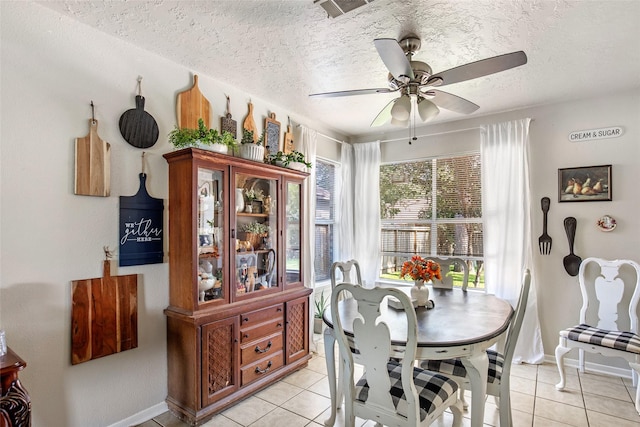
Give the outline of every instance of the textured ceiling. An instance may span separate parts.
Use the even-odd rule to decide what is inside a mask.
[[[346,136],[372,134],[399,129],[390,125],[380,128],[368,127],[374,117],[396,94],[381,94],[334,98],[308,98],[310,93],[356,89],[386,87],[387,71],[373,44],[375,38],[399,38],[413,32],[422,39],[422,48],[413,59],[428,63],[435,73],[478,60],[519,50],[525,51],[529,59],[526,65],[496,74],[447,86],[442,89],[481,105],[474,116],[620,91],[640,86],[640,1],[437,0],[379,0],[334,19],[329,19],[323,9],[311,0],[154,1],[41,1],[42,5],[197,71],[234,85],[253,95],[320,122]],[[443,110],[433,122],[458,120],[467,116]]]

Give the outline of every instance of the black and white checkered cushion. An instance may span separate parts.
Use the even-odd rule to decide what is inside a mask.
[[[414,382],[419,396],[420,410],[420,419],[424,420],[427,415],[431,413],[446,400],[457,392],[458,388],[457,384],[452,380],[442,375],[419,368],[414,367],[413,374]],[[391,361],[387,364],[387,368],[391,382],[391,388],[390,393],[398,414],[407,417],[407,404],[401,381],[401,365],[395,361]],[[367,383],[365,374],[359,380],[356,385],[355,399],[364,403],[367,400],[369,387]]]
[[[582,324],[560,331],[560,336],[565,337],[571,340],[598,345],[637,354],[640,354],[640,336],[631,332],[626,332],[605,330],[590,326],[586,324]]]
[[[467,372],[460,358],[455,359],[435,360],[429,360],[422,363],[423,368],[447,375],[459,377],[467,377]],[[487,350],[488,360],[489,358],[488,377],[488,382],[493,383],[500,380],[503,371],[504,359],[503,355],[493,350]]]

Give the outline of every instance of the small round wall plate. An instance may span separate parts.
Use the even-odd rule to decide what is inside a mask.
[[[615,219],[609,215],[604,215],[598,220],[596,224],[598,228],[602,231],[608,232],[612,231],[616,228],[617,224]]]

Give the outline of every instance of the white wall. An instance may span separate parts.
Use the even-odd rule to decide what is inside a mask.
[[[162,410],[167,391],[166,322],[163,310],[168,304],[168,263],[122,268],[113,267],[116,275],[138,274],[138,348],[73,366],[70,362],[71,334],[71,281],[102,276],[103,246],[118,247],[119,195],[130,196],[138,192],[142,150],[129,145],[119,134],[118,121],[123,112],[135,107],[137,77],[142,76],[142,93],[146,100],[145,110],[156,119],[161,134],[157,143],[146,151],[147,190],[154,197],[168,200],[167,165],[161,154],[172,150],[165,137],[176,123],[175,94],[191,87],[193,71],[74,22],[38,5],[24,2],[1,2],[1,164],[1,201],[0,328],[6,329],[8,345],[28,362],[20,376],[33,401],[33,427],[71,427],[108,426],[147,409]],[[74,196],[74,139],[89,134],[90,102],[94,101],[99,136],[111,144],[111,197]],[[251,99],[254,105],[254,118],[260,131],[267,115],[274,111],[285,132],[287,116],[332,137],[341,138],[307,119],[201,74],[198,85],[213,107],[212,127],[218,128],[226,104],[225,93],[231,96],[231,115],[241,125],[247,113],[247,103]]]
[[[640,197],[638,189],[640,182],[640,90],[636,88],[623,93],[607,94],[603,86],[603,96],[595,99],[577,100],[555,105],[536,107],[495,115],[474,118],[457,122],[439,124],[417,131],[417,135],[428,135],[409,145],[408,130],[384,137],[396,141],[383,143],[381,147],[383,162],[434,156],[479,149],[480,137],[479,126],[525,117],[533,118],[530,129],[533,212],[534,261],[538,274],[538,303],[545,354],[553,357],[559,330],[572,325],[578,320],[581,298],[577,278],[569,276],[564,269],[562,260],[569,252],[563,221],[565,217],[572,216],[578,220],[574,252],[583,258],[593,256],[611,259],[630,259],[640,262]],[[599,202],[558,203],[558,168],[612,164],[613,202]],[[568,141],[568,134],[573,131],[607,127],[620,126],[624,128],[623,136],[612,139],[603,139],[577,143]],[[551,197],[548,232],[553,240],[551,254],[544,256],[539,254],[537,239],[542,231],[542,213],[539,200],[544,196]],[[605,214],[612,215],[619,223],[613,232],[605,233],[595,228],[596,220]],[[628,365],[603,358],[587,357],[591,361],[619,367]],[[377,139],[370,136],[359,138],[363,141]],[[567,358],[578,358],[572,352]]]

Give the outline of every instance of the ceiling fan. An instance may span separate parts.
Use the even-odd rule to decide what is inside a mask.
[[[413,103],[423,123],[439,114],[438,107],[465,114],[473,113],[480,107],[468,100],[434,88],[477,78],[510,69],[527,63],[527,56],[522,50],[473,62],[434,74],[430,66],[424,62],[412,60],[413,56],[421,47],[421,40],[416,36],[410,35],[398,41],[387,38],[375,39],[374,44],[382,60],[389,71],[388,80],[388,88],[379,88],[352,90],[311,94],[310,97],[334,97],[383,93],[400,92],[401,96],[388,103],[373,120],[370,126],[379,126],[391,120],[392,124],[405,126],[409,124]]]

